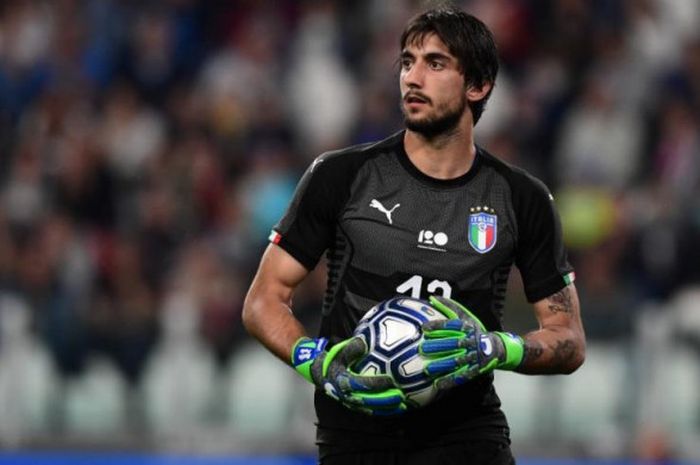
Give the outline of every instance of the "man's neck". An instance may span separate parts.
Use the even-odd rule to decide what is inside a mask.
[[[468,172],[474,161],[476,151],[473,138],[473,131],[471,126],[467,128],[459,126],[452,131],[429,139],[418,133],[406,129],[404,136],[404,147],[410,161],[423,173],[433,178],[446,180],[460,177]]]

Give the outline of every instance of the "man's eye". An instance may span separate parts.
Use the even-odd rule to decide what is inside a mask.
[[[444,68],[444,65],[440,62],[430,62],[429,66],[430,66],[431,69],[436,70],[440,70]]]
[[[411,68],[410,67],[412,63],[411,60],[407,59],[405,59],[401,61],[401,67],[405,69]]]

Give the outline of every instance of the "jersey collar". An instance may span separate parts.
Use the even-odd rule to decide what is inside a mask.
[[[412,163],[405,150],[403,139],[404,130],[397,134],[396,143],[397,147],[396,151],[397,157],[403,168],[413,177],[421,182],[434,187],[445,188],[452,188],[466,185],[477,173],[481,164],[481,154],[482,150],[477,144],[476,149],[475,158],[471,167],[466,173],[458,177],[450,179],[438,179],[430,176],[422,172]]]

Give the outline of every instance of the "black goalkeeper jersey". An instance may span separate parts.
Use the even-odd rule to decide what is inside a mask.
[[[287,212],[274,228],[270,239],[311,271],[325,251],[328,262],[328,282],[322,310],[321,334],[334,343],[351,336],[360,318],[375,304],[399,294],[425,299],[432,294],[446,295],[466,305],[490,331],[502,330],[502,314],[508,278],[513,263],[520,269],[527,298],[532,303],[559,291],[569,282],[572,271],[562,243],[560,223],[550,192],[539,180],[478,148],[472,168],[463,176],[449,180],[434,179],[417,170],[404,151],[402,131],[382,141],[322,154],[310,165],[299,184]],[[508,441],[507,425],[490,374],[463,385],[426,407],[392,418],[373,418],[349,410],[317,390],[318,442],[353,448],[395,448],[405,444],[427,443],[436,444],[478,438]]]

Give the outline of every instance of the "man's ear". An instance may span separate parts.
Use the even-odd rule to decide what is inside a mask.
[[[489,92],[493,88],[493,83],[485,82],[479,87],[473,85],[469,85],[466,90],[466,94],[468,101],[473,102],[482,100]]]

